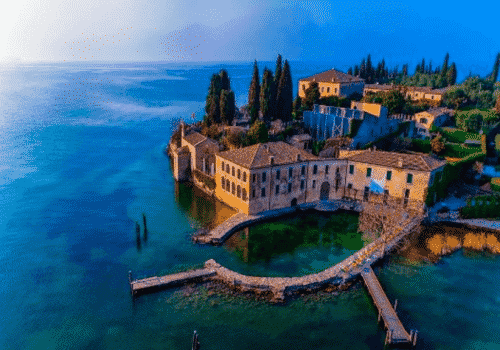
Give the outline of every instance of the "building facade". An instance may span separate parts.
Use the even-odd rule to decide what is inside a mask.
[[[413,118],[415,122],[415,128],[417,136],[423,138],[430,138],[430,130],[433,125],[437,127],[441,126],[454,114],[453,110],[446,108],[434,108],[415,114]]]
[[[346,175],[346,197],[363,201],[368,201],[374,198],[382,202],[392,198],[399,200],[404,205],[416,210],[422,210],[427,197],[428,188],[441,179],[446,161],[438,160],[426,155],[406,154],[391,152],[369,150],[352,154],[345,154],[348,168]]]
[[[321,97],[335,96],[342,97],[348,97],[354,93],[363,94],[364,84],[364,80],[358,77],[346,74],[334,69],[305,78],[299,79],[298,93],[301,98],[305,98],[305,92],[312,82],[317,82]]]

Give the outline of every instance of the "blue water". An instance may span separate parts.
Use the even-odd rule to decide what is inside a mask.
[[[102,64],[98,65],[28,64],[0,68],[0,298],[2,305],[0,349],[185,349],[189,347],[193,329],[198,330],[203,349],[363,349],[382,348],[385,333],[376,325],[376,313],[370,298],[362,286],[337,295],[310,296],[291,301],[285,306],[277,306],[245,296],[232,296],[205,288],[182,288],[145,296],[132,302],[128,286],[128,271],[132,270],[135,277],[166,273],[198,266],[210,257],[236,270],[247,272],[265,271],[265,265],[247,265],[225,247],[194,246],[188,237],[207,221],[220,222],[232,211],[193,194],[191,188],[176,186],[164,149],[180,117],[189,118],[192,112],[201,120],[210,76],[224,67],[228,70],[239,107],[245,102],[252,71],[249,64],[209,65]],[[499,291],[497,287],[500,262],[495,256],[457,252],[437,265],[410,262],[404,259],[391,260],[378,272],[391,300],[398,299],[403,324],[420,330],[419,349],[500,349]],[[291,66],[295,87],[297,79],[331,66]],[[148,237],[137,245],[134,222],[142,224],[142,212],[147,216]],[[313,256],[310,263],[301,261],[310,273],[322,269],[322,264]],[[274,62],[268,62],[264,64],[274,71]]]

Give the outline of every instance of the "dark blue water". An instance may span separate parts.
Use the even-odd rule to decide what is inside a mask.
[[[204,349],[352,349],[382,348],[384,332],[376,326],[376,314],[370,298],[362,286],[338,295],[311,296],[291,301],[285,306],[277,306],[243,296],[231,296],[205,288],[183,288],[141,297],[133,303],[130,297],[127,280],[129,269],[137,277],[171,272],[195,267],[212,258],[233,269],[247,273],[266,272],[266,264],[247,264],[226,248],[193,245],[189,238],[192,232],[209,222],[221,222],[232,213],[230,209],[202,198],[186,186],[176,186],[164,148],[179,119],[195,113],[201,119],[210,76],[223,67],[227,69],[240,106],[245,102],[252,71],[250,63],[227,65],[79,65],[43,64],[2,67],[0,73],[0,298],[3,302],[0,330],[0,349],[184,349],[189,347],[192,331],[197,329]],[[432,265],[401,260],[391,261],[380,271],[381,281],[391,300],[398,297],[404,325],[420,330],[421,349],[500,349],[498,316],[500,301],[498,282],[500,261],[494,256],[458,253],[443,259],[444,264]],[[324,255],[301,260],[301,271],[314,272],[324,268]],[[331,66],[292,66],[293,81]],[[148,222],[148,240],[136,241],[135,222],[142,224],[143,212]],[[274,62],[266,65],[274,71]]]

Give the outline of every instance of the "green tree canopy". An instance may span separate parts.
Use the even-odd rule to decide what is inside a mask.
[[[231,125],[233,121],[235,114],[235,99],[234,92],[230,90],[222,90],[220,97],[220,118],[222,123],[226,125]]]
[[[443,140],[443,138],[441,134],[438,134],[436,137],[431,140],[431,148],[434,153],[439,155],[440,154],[445,150],[445,144]]]
[[[252,124],[252,125],[248,131],[247,136],[247,145],[251,145],[259,143],[263,143],[268,142],[269,137],[268,136],[268,130],[266,126],[263,121],[257,120]]]
[[[286,59],[283,66],[283,69],[279,83],[277,101],[277,110],[278,118],[283,121],[287,121],[291,120],[292,107],[293,103],[293,90],[291,73],[289,64]]]
[[[228,74],[226,70],[222,69],[219,74],[221,79],[221,89],[226,90],[231,90],[230,85],[230,80]]]
[[[304,107],[309,110],[312,110],[314,104],[317,104],[320,98],[320,95],[319,86],[317,82],[314,81],[310,83],[309,87],[305,90]]]
[[[262,84],[260,94],[260,109],[263,116],[264,121],[268,126],[272,119],[274,111],[274,106],[276,99],[274,95],[276,90],[274,86],[274,78],[272,73],[269,69],[265,68],[263,73]]]
[[[260,90],[259,73],[257,63],[255,59],[253,69],[253,73],[248,96],[248,108],[250,115],[252,124],[258,118],[258,114],[260,107],[259,98],[260,100]]]

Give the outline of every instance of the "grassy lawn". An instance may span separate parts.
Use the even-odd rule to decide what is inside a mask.
[[[481,148],[479,147],[467,147],[460,145],[451,144],[447,144],[446,143],[445,148],[446,146],[444,156],[447,157],[458,158],[462,158],[475,153],[481,152]]]
[[[461,110],[457,110],[455,114],[456,118],[459,115],[465,114],[467,115],[478,114],[478,113],[482,115],[485,121],[498,119],[498,115],[493,111],[487,109],[483,109],[471,108],[469,109],[465,108]]]
[[[466,132],[456,128],[444,127],[442,129],[443,135],[449,142],[458,143],[462,143],[466,141],[467,139],[480,141],[481,139],[481,135],[477,133],[470,132]]]

